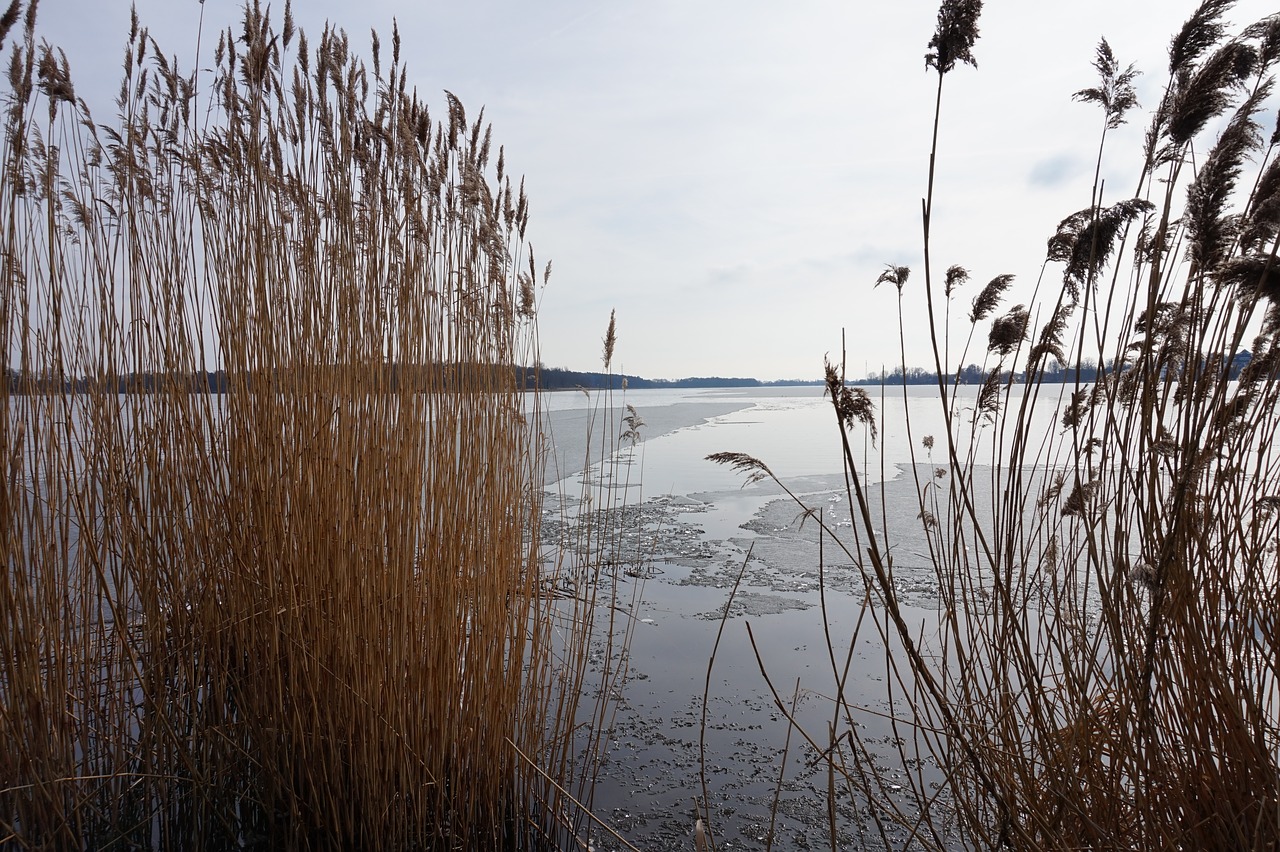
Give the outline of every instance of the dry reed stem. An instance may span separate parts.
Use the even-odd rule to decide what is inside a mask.
[[[1129,79],[1104,42],[1095,64],[1103,84],[1084,93],[1105,112],[1090,206],[1062,221],[1032,299],[992,323],[987,377],[972,427],[957,429],[958,372],[950,379],[950,302],[934,302],[930,249],[942,73],[922,225],[929,325],[945,423],[944,483],[918,480],[919,508],[939,598],[939,620],[926,632],[910,630],[887,558],[897,532],[876,516],[846,432],[857,423],[842,410],[843,368],[829,367],[828,381],[843,445],[858,546],[845,551],[862,572],[883,643],[891,706],[909,704],[913,745],[897,754],[909,779],[908,760],[936,759],[952,810],[939,808],[936,795],[911,781],[916,818],[902,822],[916,841],[937,849],[956,842],[979,848],[1273,848],[1280,840],[1280,664],[1275,612],[1280,611],[1280,500],[1280,422],[1276,307],[1268,274],[1276,252],[1276,228],[1251,193],[1269,189],[1278,139],[1264,140],[1256,117],[1280,55],[1274,16],[1227,40],[1221,17],[1229,3],[1206,1],[1174,40],[1175,68],[1141,154],[1136,192],[1127,200],[1104,203],[1100,164],[1107,137],[1130,104]],[[838,774],[837,743],[849,743],[866,762],[886,758],[857,736],[801,733]],[[1047,377],[1048,357],[1099,364],[1097,379],[1055,387]],[[847,774],[850,783],[890,821],[905,817],[875,777]],[[971,325],[987,321],[1007,280],[974,301]],[[843,676],[833,670],[837,716],[855,719],[863,712],[843,695]],[[753,475],[774,476],[763,460],[717,454]],[[948,1],[939,20],[964,21],[970,11]],[[1048,317],[1033,347],[1022,346],[1035,316]],[[1236,381],[1232,361],[1247,347],[1253,359]],[[1212,139],[1201,131],[1218,114],[1227,128]]]
[[[33,4],[13,58],[0,167],[2,328],[6,367],[0,386],[4,578],[0,585],[0,741],[0,825],[13,843],[223,848],[263,842],[275,847],[521,848],[559,832],[576,805],[559,784],[575,764],[577,696],[563,678],[595,629],[592,611],[570,621],[567,657],[557,656],[558,605],[545,589],[539,546],[543,454],[537,396],[525,396],[523,365],[537,363],[527,199],[489,165],[489,131],[453,98],[438,120],[407,86],[396,33],[392,64],[369,71],[336,28],[310,44],[287,17],[282,40],[255,3],[219,38],[211,80],[178,72],[134,18],[115,124],[96,124],[73,92],[66,66],[36,40]]]

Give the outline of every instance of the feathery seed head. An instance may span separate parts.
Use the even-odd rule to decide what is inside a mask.
[[[952,71],[958,61],[977,68],[976,61],[972,54],[972,48],[979,36],[978,20],[982,7],[982,0],[944,0],[938,12],[936,31],[928,44],[930,52],[925,55],[926,67],[936,68],[940,76]]]
[[[283,19],[283,27],[282,32],[283,46],[287,49],[295,32],[295,24],[291,9],[291,0],[286,0]]]
[[[1089,499],[1095,488],[1094,482],[1085,483],[1077,482],[1065,501],[1061,510],[1062,516],[1083,516],[1087,508]]]
[[[843,382],[834,365],[829,359],[824,361],[824,367],[825,383],[824,396],[831,396],[834,400],[843,386]]]
[[[999,412],[1000,404],[999,391],[1002,378],[1003,363],[996,366],[988,375],[984,381],[979,391],[976,403],[975,421],[979,417],[984,417],[989,420],[994,420]]]
[[[860,387],[851,388],[845,385],[833,364],[828,360],[825,364],[825,373],[826,385],[824,395],[831,397],[839,422],[844,429],[852,429],[856,422],[867,426],[873,445],[879,439],[874,413],[874,403],[864,389]]]
[[[1133,81],[1140,73],[1131,63],[1122,72],[1108,43],[1104,37],[1098,46],[1094,64],[1099,76],[1099,86],[1077,91],[1073,96],[1074,100],[1096,103],[1102,106],[1107,119],[1107,128],[1115,129],[1125,122],[1124,114],[1138,103]]]
[[[1082,389],[1072,392],[1070,401],[1062,413],[1061,423],[1064,429],[1073,429],[1081,424],[1091,405],[1098,401],[1097,395],[1092,393],[1087,389]]]
[[[1154,209],[1154,205],[1144,199],[1135,198],[1118,202],[1108,208],[1088,208],[1069,216],[1059,224],[1057,232],[1048,242],[1047,260],[1065,262],[1064,281],[1073,299],[1079,299],[1079,286],[1093,280],[1106,265],[1114,249],[1117,237],[1133,219]]]
[[[603,352],[603,363],[606,370],[608,369],[611,363],[616,342],[616,310],[611,310],[610,320],[607,329],[606,334],[603,340],[604,347]]]
[[[62,64],[58,62],[47,44],[41,47],[41,57],[37,72],[38,81],[36,85],[45,95],[48,101],[48,114],[51,122],[54,118],[60,102],[75,104],[75,95],[65,54],[62,54]]]
[[[517,311],[522,318],[529,319],[535,315],[536,293],[532,279],[528,274],[522,272],[518,277],[520,292],[520,303]]]
[[[1046,356],[1051,355],[1061,364],[1066,364],[1066,359],[1062,344],[1067,325],[1067,321],[1073,312],[1075,304],[1063,302],[1056,308],[1052,318],[1043,327],[1036,345],[1031,350],[1028,357],[1028,371],[1034,371]]]
[[[772,472],[764,462],[745,453],[733,452],[717,452],[706,456],[705,459],[717,464],[729,465],[733,470],[749,474],[742,487],[749,485],[768,478],[773,478]]]
[[[0,17],[0,48],[3,48],[4,39],[8,32],[17,21],[21,13],[21,4],[20,0],[12,0],[6,11]]]
[[[992,279],[983,289],[973,301],[970,316],[970,321],[976,323],[986,318],[998,306],[1000,298],[1013,282],[1014,276],[1010,274],[1001,274]]]
[[[445,90],[448,107],[449,118],[448,137],[450,150],[457,150],[459,135],[465,133],[467,129],[467,122],[464,109],[459,98],[450,91]]]
[[[1254,255],[1235,259],[1223,265],[1216,276],[1222,284],[1235,285],[1241,293],[1254,297],[1266,298],[1276,305],[1280,305],[1280,261],[1270,255]]]
[[[1022,343],[1026,336],[1029,319],[1029,314],[1023,305],[1019,304],[1014,307],[1005,315],[997,319],[993,323],[989,333],[989,351],[995,352],[1002,357],[1011,353]]]
[[[620,435],[621,440],[628,441],[634,445],[641,440],[640,429],[646,424],[632,404],[625,405],[626,415],[622,418],[625,428]],[[624,378],[624,390],[626,380]]]
[[[949,298],[954,292],[957,289],[968,281],[970,276],[969,271],[963,267],[958,265],[952,265],[946,272],[944,291],[945,295]]]
[[[1226,31],[1220,17],[1234,4],[1235,0],[1204,0],[1172,40],[1169,49],[1170,63],[1169,67],[1171,75],[1175,75],[1194,64],[1205,51],[1220,41]]]
[[[1280,60],[1280,14],[1274,14],[1246,28],[1242,35],[1244,38],[1256,41],[1258,45],[1259,62],[1262,68],[1268,68]]]
[[[900,293],[909,277],[910,273],[909,267],[903,266],[896,266],[887,264],[885,269],[876,280],[873,288],[887,282],[895,285]]]
[[[1189,255],[1199,270],[1211,270],[1219,265],[1230,250],[1239,229],[1238,217],[1225,215],[1226,206],[1234,190],[1245,157],[1262,145],[1260,128],[1253,117],[1270,91],[1270,85],[1262,85],[1240,107],[1204,161],[1195,180],[1188,190],[1186,221],[1189,234]]]
[[[1058,498],[1065,483],[1066,476],[1066,472],[1060,470],[1054,474],[1049,483],[1036,502],[1037,507],[1042,508]]]
[[[1260,176],[1242,226],[1241,247],[1246,252],[1264,249],[1280,230],[1280,159],[1273,159]]]
[[[1181,146],[1202,130],[1209,120],[1221,114],[1230,106],[1233,91],[1241,87],[1256,66],[1257,53],[1253,46],[1235,40],[1226,44],[1212,55],[1195,72],[1180,72],[1168,111],[1167,135],[1174,146]]]
[[[873,447],[879,438],[874,413],[874,403],[863,387],[851,387],[845,386],[841,390],[838,402],[836,406],[839,419],[845,429],[852,429],[855,423],[860,423],[868,428]]]

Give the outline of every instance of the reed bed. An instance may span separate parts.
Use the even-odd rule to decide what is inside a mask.
[[[524,240],[530,209],[481,115],[471,121],[452,94],[439,116],[409,87],[398,32],[385,47],[374,33],[369,66],[336,27],[311,40],[295,27],[287,4],[279,28],[255,2],[218,38],[211,71],[183,72],[133,17],[113,123],[99,123],[76,93],[66,56],[38,40],[36,4],[14,1],[0,21],[8,77],[0,158],[0,323],[6,367],[0,382],[0,548],[0,743],[0,844],[8,848],[544,848],[571,845],[581,813],[569,794],[595,741],[578,728],[577,672],[596,629],[592,607],[563,608],[548,580],[539,541],[543,457],[541,413],[522,365],[537,363],[536,299],[546,277]]]
[[[804,734],[831,771],[828,795],[865,806],[866,829],[891,848],[1130,849],[1273,849],[1280,845],[1280,461],[1280,262],[1280,129],[1273,112],[1273,73],[1280,56],[1280,15],[1232,30],[1227,0],[1205,0],[1170,41],[1166,88],[1154,105],[1129,187],[1103,186],[1100,160],[1114,130],[1135,115],[1134,75],[1102,40],[1093,59],[1097,80],[1074,97],[1101,110],[1092,196],[1051,231],[1046,260],[1035,285],[1016,284],[1002,269],[962,305],[970,270],[931,257],[934,174],[948,165],[936,142],[947,76],[975,60],[980,0],[944,0],[926,62],[938,74],[934,145],[923,208],[923,275],[891,266],[878,283],[925,288],[929,331],[947,434],[915,435],[916,534],[926,539],[939,602],[933,620],[909,622],[893,565],[895,530],[851,446],[850,432],[875,429],[878,415],[871,396],[846,385],[842,362],[827,365],[828,389],[843,442],[855,536],[843,555],[861,567],[866,595],[859,627],[880,631],[897,749],[862,741],[857,722],[866,712],[848,692],[851,642],[835,636],[827,649],[834,683],[831,728]],[[713,457],[755,476],[774,476],[763,460],[727,452]],[[986,377],[975,398],[960,390],[962,367],[977,357]],[[1097,378],[1050,378],[1055,367],[1098,364]],[[882,770],[895,768],[907,789],[891,791]]]

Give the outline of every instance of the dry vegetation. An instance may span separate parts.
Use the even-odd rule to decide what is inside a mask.
[[[571,845],[593,773],[594,728],[581,729],[579,700],[594,610],[589,595],[553,595],[539,541],[543,463],[539,409],[521,393],[519,365],[536,363],[535,289],[546,280],[524,242],[529,207],[482,120],[469,121],[456,98],[436,117],[407,85],[398,33],[385,52],[374,35],[370,70],[336,28],[308,41],[286,11],[278,31],[253,2],[239,27],[220,34],[211,72],[183,73],[134,19],[113,123],[99,123],[76,93],[66,57],[38,41],[35,4],[14,1],[0,24],[8,74],[0,164],[0,330],[6,369],[0,381],[0,548],[0,845],[9,848],[527,848]],[[225,369],[226,394],[212,394],[192,376]],[[575,567],[581,588],[591,587],[591,564]],[[130,394],[116,389],[143,375]]]
[[[828,387],[841,428],[857,542],[846,551],[866,582],[865,624],[876,626],[890,652],[891,712],[900,720],[897,758],[909,789],[893,794],[870,766],[886,756],[859,737],[857,697],[847,695],[849,643],[829,648],[836,700],[830,730],[805,732],[832,769],[829,796],[871,803],[869,824],[889,846],[1043,849],[1275,849],[1280,842],[1280,431],[1280,261],[1280,128],[1274,118],[1273,73],[1280,56],[1280,16],[1234,31],[1223,22],[1231,2],[1206,0],[1172,39],[1165,94],[1150,110],[1151,121],[1129,191],[1094,183],[1093,198],[1059,224],[1031,300],[998,313],[1011,279],[999,275],[972,300],[969,341],[986,339],[989,380],[975,398],[945,379],[939,387],[948,435],[915,435],[921,462],[913,471],[940,602],[933,625],[908,624],[894,577],[892,527],[850,447],[848,431],[876,424],[869,397],[844,385],[841,365],[828,367]],[[925,204],[923,277],[936,370],[945,378],[969,360],[950,349],[953,305],[970,273],[954,265],[943,274],[929,252],[934,168],[947,168],[944,152],[931,159]],[[980,1],[945,0],[927,61],[937,72],[939,121],[946,75],[973,59]],[[1132,115],[1134,70],[1119,63],[1104,40],[1094,57],[1098,82],[1075,97],[1100,108],[1099,170],[1108,135]],[[1050,361],[1108,365],[1097,383],[1060,386],[1040,381]],[[760,460],[728,452],[714,458],[756,475],[774,476]],[[1229,380],[1232,359],[1246,348],[1253,358],[1237,380]],[[891,267],[880,281],[908,287],[907,268]]]

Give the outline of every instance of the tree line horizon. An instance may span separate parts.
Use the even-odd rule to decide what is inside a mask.
[[[516,377],[521,388],[542,390],[598,390],[823,386],[825,379],[789,379],[763,380],[752,377],[692,376],[675,379],[647,378],[629,374],[578,370],[540,365],[523,368],[523,374]],[[1,380],[11,393],[71,392],[80,393],[115,384],[118,393],[146,393],[164,390],[227,393],[230,387],[226,369],[182,375],[138,372],[92,377],[61,378],[50,376],[34,376],[6,367]],[[1117,368],[1113,360],[1101,365],[1088,357],[1074,367],[1055,362],[1042,366],[1040,379],[1049,383],[1095,382]],[[939,383],[938,373],[923,368],[898,366],[887,370],[869,371],[867,376],[845,380],[848,385],[928,385]],[[398,387],[407,380],[412,386],[429,380],[421,368],[406,369],[388,362],[377,369],[361,366],[371,384]],[[992,372],[972,363],[950,376],[960,384],[982,385]],[[1229,380],[1235,380],[1253,358],[1248,349],[1239,350],[1226,367]],[[450,365],[439,366],[435,372],[454,375],[461,384],[464,373],[486,369],[485,365]],[[1003,380],[1026,381],[1026,373],[1001,372]],[[489,365],[487,370],[505,369]]]

